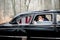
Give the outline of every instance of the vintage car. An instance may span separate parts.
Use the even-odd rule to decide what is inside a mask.
[[[0,25],[0,31],[6,31],[10,33],[10,32],[15,32],[15,35],[16,35],[16,31],[18,35],[18,32],[20,31],[20,34],[22,32],[24,34],[29,36],[34,36],[35,37],[35,36],[40,36],[43,37],[44,36],[44,37],[58,37],[59,36],[59,31],[60,31],[60,10],[43,10],[43,11],[28,11],[28,12],[20,13],[14,17],[12,20],[9,22],[8,23],[5,23]],[[39,15],[43,15],[44,16],[45,21],[38,21],[38,17]],[[12,34],[13,35],[13,34]],[[57,34],[57,35],[56,34]],[[56,36],[55,36],[56,35]]]

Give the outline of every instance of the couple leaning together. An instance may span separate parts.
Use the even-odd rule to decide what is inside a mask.
[[[45,15],[37,15],[35,18],[33,23],[35,24],[41,22],[45,21],[49,21],[46,17]]]

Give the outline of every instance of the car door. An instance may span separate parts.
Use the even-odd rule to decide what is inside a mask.
[[[26,32],[27,26],[29,26],[31,23],[31,21],[33,17],[33,13],[29,13],[31,14],[28,13],[26,14],[22,14],[19,16],[18,17],[16,20],[17,26],[18,24],[17,28],[17,32],[20,31],[25,32],[23,33],[28,33]]]
[[[50,13],[48,14],[48,13],[45,13],[43,14],[43,13],[42,14],[35,14],[33,19],[33,17],[32,24],[30,26],[34,26],[34,27],[30,27],[33,30],[35,27],[36,26],[36,30],[38,28],[41,26],[41,28],[49,28],[51,24],[51,27],[53,27],[52,25],[53,25],[54,19],[53,19],[54,17],[53,17],[53,13]],[[40,23],[38,22],[38,23],[35,22],[38,15],[45,15],[47,18],[44,19],[48,19],[47,21],[44,21]],[[49,29],[40,29],[40,30],[49,30]],[[49,20],[49,21],[48,21]],[[49,25],[49,26],[48,25]]]
[[[56,37],[60,38],[60,13],[56,13],[56,28],[57,32],[56,33]]]
[[[57,26],[55,26],[59,29],[57,30],[60,30],[60,13],[56,13],[56,20]]]
[[[28,30],[28,35],[30,35],[30,36],[54,36],[49,34],[54,34],[52,32],[54,32],[54,14],[53,13],[44,13],[42,12],[42,13],[35,13],[34,18],[33,17],[32,24],[30,26],[28,26],[29,28],[26,29]],[[35,21],[36,21],[36,19],[38,15],[45,15],[46,19],[48,19],[49,21],[38,22],[37,24]],[[48,33],[49,35],[47,35]],[[51,32],[51,33],[50,32]]]
[[[33,14],[28,14],[29,13],[21,14],[16,16],[9,23],[5,25],[5,24],[2,26],[2,28],[0,28],[0,31],[1,33],[0,33],[1,35],[10,35],[11,36],[11,35],[13,36],[16,35],[16,36],[21,36],[21,35],[23,36],[23,35],[26,35],[26,32],[25,29],[24,29],[26,25],[30,25],[30,23],[32,19],[32,16]],[[2,31],[4,32],[2,33]],[[10,24],[8,25],[8,24]],[[1,30],[2,29],[2,30]],[[8,34],[7,34],[8,33]]]

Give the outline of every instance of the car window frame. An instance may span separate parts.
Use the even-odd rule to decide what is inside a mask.
[[[43,14],[52,14],[53,19],[52,19],[52,25],[55,25],[53,24],[54,23],[54,14],[53,13],[43,13],[43,12],[41,13],[34,14],[33,22],[36,16],[35,16],[40,14],[40,15],[43,15]],[[39,25],[39,24],[35,24],[35,25]],[[34,24],[33,24],[34,25]],[[44,25],[44,24],[43,25]]]
[[[31,19],[30,22],[27,24],[25,23],[25,24],[19,24],[19,25],[29,25],[31,23],[31,20],[33,19],[33,14],[29,14],[25,16],[26,17],[26,16],[31,16]],[[20,16],[25,14],[21,14]],[[21,19],[22,17],[18,19]],[[24,16],[23,17],[24,17]],[[16,21],[17,21],[17,20]]]
[[[57,15],[60,15],[60,13],[56,13],[56,21],[57,25],[60,25],[60,23],[58,23],[57,19]]]

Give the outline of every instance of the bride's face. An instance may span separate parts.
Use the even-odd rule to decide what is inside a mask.
[[[41,15],[40,17],[39,15],[38,20],[39,21],[43,21],[44,20]]]

